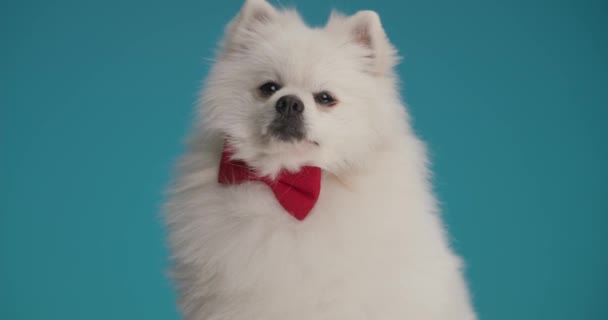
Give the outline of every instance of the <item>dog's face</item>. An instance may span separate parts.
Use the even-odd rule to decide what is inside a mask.
[[[296,170],[303,165],[313,165],[332,172],[344,170],[370,156],[374,149],[402,129],[404,110],[400,106],[392,70],[396,60],[393,48],[387,40],[377,15],[370,11],[360,12],[350,17],[332,15],[325,28],[311,28],[305,25],[295,12],[277,10],[262,0],[248,0],[239,14],[228,27],[222,50],[208,80],[202,100],[204,128],[223,134],[236,151],[235,157],[244,160],[265,174],[274,174],[281,169]]]

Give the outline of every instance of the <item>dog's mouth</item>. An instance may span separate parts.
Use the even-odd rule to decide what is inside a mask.
[[[304,155],[317,149],[321,146],[319,140],[314,137],[311,137],[310,133],[302,116],[298,116],[288,117],[277,115],[271,122],[264,126],[261,135],[261,141],[265,153],[274,154],[282,154],[285,156],[289,154],[295,155],[297,154]]]
[[[293,147],[300,149],[303,147],[308,148],[312,147],[316,148],[321,146],[318,140],[310,138],[304,133],[293,133],[292,129],[287,129],[284,131],[274,131],[269,128],[262,136],[262,142],[272,149],[277,150],[285,150],[285,148],[289,149]]]
[[[303,121],[301,117],[290,117],[292,118],[277,117],[268,125],[267,132],[269,136],[277,140],[282,142],[295,143],[300,142],[306,140],[306,129]]]
[[[301,146],[320,147],[320,143],[316,140],[305,138],[286,138],[282,135],[278,136],[273,134],[267,134],[264,138],[267,144],[272,144],[280,146]]]
[[[321,145],[316,141],[312,140],[306,140],[306,143],[308,143],[318,147],[319,146]]]
[[[301,144],[315,146],[321,146],[317,140],[309,138],[305,124],[301,117],[292,117],[288,118],[282,117],[277,117],[267,126],[264,135],[269,143],[274,142],[278,142],[281,144],[300,145]]]

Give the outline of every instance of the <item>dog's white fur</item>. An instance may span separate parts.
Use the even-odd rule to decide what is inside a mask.
[[[308,28],[294,11],[276,9],[262,0],[248,0],[236,18],[228,26],[225,39],[202,95],[198,120],[186,154],[183,158],[166,210],[180,309],[187,320],[386,320],[475,319],[461,271],[461,261],[450,249],[430,186],[425,146],[414,134],[399,96],[393,68],[397,60],[394,49],[386,37],[377,14],[371,11],[362,11],[350,17],[333,14],[325,28]],[[236,149],[235,158],[243,160],[263,174],[273,176],[282,169],[296,170],[303,165],[314,165],[323,169],[321,195],[314,209],[304,221],[298,221],[285,212],[265,185],[256,182],[227,186],[217,184],[218,165],[224,139],[229,139]],[[305,104],[306,142],[288,143],[269,138],[266,128],[274,116],[276,99],[286,94],[296,94]],[[315,105],[312,94],[327,89],[340,101],[335,107]],[[284,86],[268,100],[259,96],[258,87],[270,79]]]

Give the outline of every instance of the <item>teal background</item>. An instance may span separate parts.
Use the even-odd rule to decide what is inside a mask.
[[[172,288],[166,277],[167,256],[162,225],[158,213],[172,163],[182,149],[180,143],[187,130],[200,81],[204,77],[224,24],[238,11],[241,1],[82,1],[1,0],[0,11],[0,319],[177,319]],[[392,40],[405,58],[398,71],[403,77],[402,89],[421,136],[428,141],[436,175],[437,190],[456,249],[465,257],[476,307],[482,319],[504,320],[545,319],[608,319],[608,169],[608,130],[605,123],[608,116],[608,5],[606,1],[490,1],[486,0],[388,1],[306,1],[296,4],[306,18],[316,25],[324,22],[332,6],[351,14],[359,9],[377,9]]]

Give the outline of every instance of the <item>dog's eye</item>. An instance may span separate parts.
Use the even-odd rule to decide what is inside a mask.
[[[259,90],[262,96],[269,97],[271,96],[276,92],[281,89],[281,86],[274,82],[270,81],[265,83],[259,87]]]
[[[317,103],[324,106],[331,106],[336,105],[337,101],[329,92],[325,91],[324,91],[314,95],[314,98]]]

